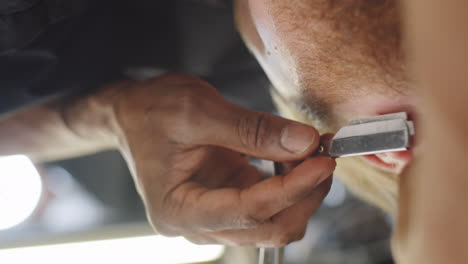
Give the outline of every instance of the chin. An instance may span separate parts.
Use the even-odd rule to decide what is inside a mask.
[[[353,193],[360,198],[380,208],[390,215],[394,215],[397,211],[398,193],[398,184],[399,174],[393,172],[380,169],[373,166],[361,158],[359,157],[337,158],[337,167],[335,171],[335,177],[338,177],[348,188]]]
[[[412,154],[411,150],[406,152],[372,155],[361,157],[349,157],[337,159],[337,167],[335,171],[334,176],[340,179],[348,188],[353,193],[358,197],[383,210],[390,215],[394,215],[397,211],[398,191],[398,183],[399,175],[404,166],[411,160]],[[291,105],[281,100],[279,100],[272,94],[273,99],[280,113],[287,118],[311,125],[318,129],[321,134],[332,132],[328,130],[328,126],[322,126],[314,120],[311,120],[300,111]],[[399,162],[393,160],[397,158]]]

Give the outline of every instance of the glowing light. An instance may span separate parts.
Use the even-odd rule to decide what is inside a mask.
[[[224,251],[224,247],[216,245],[201,246],[193,244],[182,238],[168,238],[160,236],[146,236],[144,237],[139,237],[109,240],[64,244],[0,250],[0,261],[3,263],[36,263],[59,264],[65,263],[69,264],[100,263],[126,264],[130,263],[147,264],[166,264],[195,263],[213,261],[220,258]]]
[[[0,157],[0,230],[7,229],[19,224],[28,218],[33,212],[37,206],[40,200],[42,189],[42,184],[40,176],[33,164],[26,156],[8,156],[6,157]]]

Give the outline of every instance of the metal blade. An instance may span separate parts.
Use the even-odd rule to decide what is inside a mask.
[[[411,136],[414,135],[414,126],[412,121],[407,121],[407,113],[397,113],[395,114],[385,115],[355,120],[351,121],[349,125],[340,129],[331,141],[322,143],[323,149],[321,155],[327,155],[333,157],[346,157],[353,156],[374,154],[386,152],[402,151],[407,150],[411,145]]]
[[[378,121],[393,120],[397,119],[406,120],[404,121],[408,120],[408,116],[406,112],[399,112],[401,113],[396,113],[384,115],[375,116],[371,117],[363,118],[361,119],[351,120],[348,125],[356,125],[358,124],[369,123]]]

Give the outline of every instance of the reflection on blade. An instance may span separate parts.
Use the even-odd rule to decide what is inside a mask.
[[[407,113],[390,114],[350,121],[349,125],[340,129],[331,141],[322,144],[323,149],[322,153],[332,157],[344,157],[373,154],[385,152],[403,151],[408,150],[411,145],[411,136],[414,135],[414,126],[412,121],[407,121]]]

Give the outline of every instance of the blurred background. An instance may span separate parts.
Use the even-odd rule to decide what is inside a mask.
[[[214,246],[195,246],[182,239],[154,236],[146,220],[144,209],[124,161],[118,152],[106,152],[75,159],[32,165],[25,156],[0,157],[0,263],[28,263],[34,261],[38,263],[76,263],[104,261],[114,263],[257,263],[257,249]],[[207,0],[189,0],[167,1],[145,0],[131,1],[125,0],[107,1],[96,1],[74,29],[69,41],[61,47],[61,51],[70,54],[67,61],[78,75],[69,77],[82,85],[102,83],[121,79],[145,79],[171,71],[184,72],[207,79],[230,101],[248,108],[275,113],[268,91],[269,83],[258,64],[244,46],[234,26],[231,7],[225,1]],[[286,246],[285,263],[295,264],[310,263],[328,263],[393,264],[388,243],[393,219],[354,197],[336,178],[324,205],[310,221],[304,240]],[[32,45],[43,46],[46,38],[38,38]],[[92,74],[99,69],[108,69],[97,77]],[[262,163],[266,168],[272,164]]]

